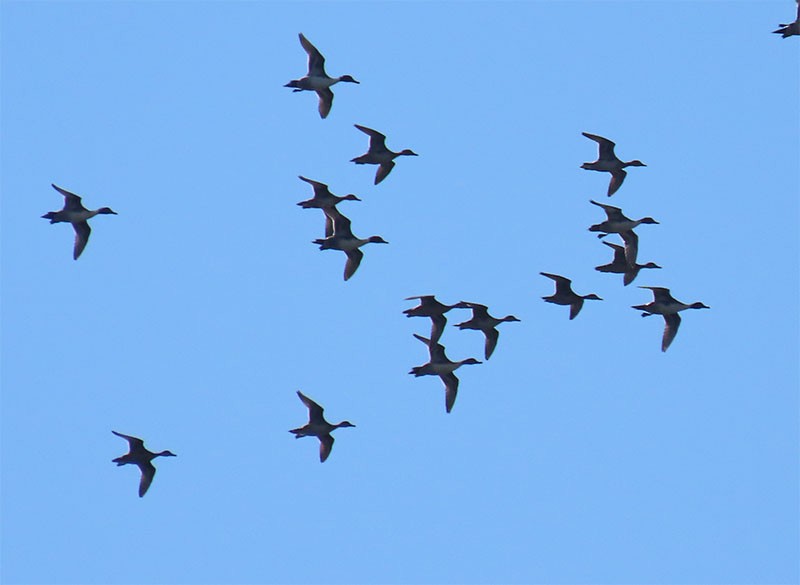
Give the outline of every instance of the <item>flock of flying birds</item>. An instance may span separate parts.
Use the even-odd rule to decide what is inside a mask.
[[[446,356],[444,346],[439,343],[447,321],[444,313],[456,308],[472,309],[472,318],[456,325],[460,329],[480,330],[485,336],[484,358],[488,360],[496,348],[499,336],[497,325],[520,320],[512,315],[501,318],[492,317],[486,305],[463,301],[449,306],[440,302],[432,295],[410,297],[405,300],[419,300],[419,305],[403,312],[409,317],[427,317],[431,319],[430,338],[413,333],[429,350],[429,361],[424,365],[413,367],[409,373],[415,376],[438,375],[444,384],[446,413],[452,411],[460,383],[454,372],[461,366],[483,363],[473,357],[453,362]],[[347,258],[344,271],[344,281],[352,277],[363,259],[361,247],[368,243],[388,243],[381,237],[358,238],[352,232],[350,219],[337,210],[337,204],[346,200],[361,201],[353,193],[340,197],[331,193],[326,184],[302,176],[298,177],[313,187],[314,197],[297,204],[305,209],[322,209],[325,218],[324,237],[313,241],[322,250],[331,249],[343,251]],[[590,200],[606,213],[606,221],[588,227],[601,238],[618,233],[623,245],[603,241],[615,252],[610,264],[595,267],[598,271],[623,275],[624,287],[634,281],[641,269],[662,268],[652,262],[637,264],[639,236],[632,230],[640,225],[660,223],[649,217],[634,220],[625,216],[620,208]],[[330,113],[334,96],[330,86],[340,82],[359,83],[350,74],[332,78],[325,73],[323,56],[301,32],[300,42],[308,57],[308,71],[306,76],[285,84],[295,92],[314,91],[319,98],[318,111],[323,120]],[[56,185],[51,186],[65,197],[62,210],[49,212],[42,216],[52,223],[70,223],[75,231],[73,259],[77,261],[87,245],[91,231],[88,220],[97,215],[116,214],[109,206],[91,210],[83,206],[80,196]],[[700,302],[685,304],[673,298],[669,289],[662,287],[640,286],[653,292],[653,302],[631,307],[642,312],[642,316],[663,315],[665,322],[661,348],[665,352],[674,339],[681,322],[680,312],[687,309],[710,308]],[[298,390],[297,395],[308,410],[309,423],[289,431],[297,437],[316,436],[320,443],[319,458],[323,463],[330,455],[334,441],[331,432],[338,428],[356,426],[348,421],[331,424],[324,417],[324,408]],[[627,175],[625,168],[647,166],[638,159],[623,163],[614,153],[615,143],[603,137],[583,132],[584,136],[598,143],[599,155],[596,161],[582,164],[582,169],[611,173],[607,194],[609,198],[618,191]],[[408,148],[395,153],[386,147],[384,134],[356,123],[356,128],[369,136],[368,151],[350,162],[378,165],[374,185],[381,183],[393,169],[398,156],[418,156]],[[141,473],[138,493],[142,498],[150,487],[156,471],[151,460],[161,456],[177,456],[170,451],[152,452],[146,449],[142,439],[111,430],[113,434],[127,440],[130,452],[112,460],[119,466],[129,464],[137,465]],[[579,295],[572,290],[570,279],[556,274],[540,272],[555,282],[555,293],[542,298],[547,302],[570,307],[569,320],[575,319],[586,300],[603,300],[595,294]],[[786,37],[800,36],[800,0],[798,6],[797,19],[772,32]]]

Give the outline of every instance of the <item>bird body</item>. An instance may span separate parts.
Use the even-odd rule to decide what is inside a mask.
[[[612,175],[607,194],[610,198],[620,187],[628,173],[623,169],[630,166],[647,166],[638,160],[623,162],[615,155],[614,151],[615,143],[603,137],[596,135],[582,132],[582,135],[598,143],[599,152],[598,161],[583,163],[581,167],[586,170],[590,170],[608,172]]]
[[[454,362],[447,358],[444,346],[420,335],[414,334],[414,337],[428,346],[430,358],[429,362],[421,366],[413,367],[409,373],[417,377],[428,375],[434,375],[439,376],[445,387],[446,412],[450,413],[454,405],[459,387],[459,379],[454,375],[455,370],[464,365],[470,365],[483,363],[473,358],[469,358]]]
[[[40,217],[50,220],[50,224],[65,222],[71,224],[75,232],[75,238],[73,252],[73,259],[77,261],[87,244],[92,230],[87,221],[99,214],[118,214],[106,206],[95,210],[86,209],[82,203],[81,197],[54,184],[50,185],[65,197],[65,202],[62,210],[49,212]]]
[[[556,290],[553,295],[541,298],[547,302],[566,306],[570,306],[570,314],[569,319],[573,320],[580,312],[585,300],[604,300],[593,293],[586,295],[579,295],[572,290],[571,285],[571,280],[559,275],[548,273],[540,272],[540,274],[555,281]]]
[[[502,318],[498,318],[491,316],[488,312],[488,307],[481,304],[462,301],[455,306],[462,308],[468,308],[472,309],[473,314],[470,320],[454,325],[461,330],[469,329],[483,331],[485,338],[485,359],[489,359],[495,348],[500,334],[496,328],[500,323],[507,322],[521,321],[513,315],[508,315]]]
[[[364,239],[354,236],[351,229],[351,221],[334,207],[323,209],[333,226],[333,233],[324,239],[316,239],[312,243],[318,244],[321,250],[333,249],[345,252],[347,257],[344,273],[345,282],[355,273],[363,258],[363,253],[359,248],[368,243],[389,243],[380,236],[373,236]]]
[[[385,144],[386,136],[379,132],[370,128],[361,125],[355,124],[356,128],[365,133],[370,137],[368,152],[350,160],[357,164],[375,164],[379,165],[374,182],[375,186],[385,179],[391,171],[395,165],[394,159],[400,156],[419,156],[409,149],[405,149],[399,152],[394,152],[388,149]]]
[[[634,263],[632,266],[626,259],[625,247],[604,241],[603,243],[614,250],[614,257],[611,263],[595,267],[595,270],[606,273],[615,273],[624,275],[623,280],[624,286],[627,286],[634,281],[641,269],[660,269],[661,267],[651,261],[644,264],[640,264]]]
[[[322,119],[327,117],[331,109],[334,95],[330,88],[334,84],[341,82],[360,83],[351,76],[347,75],[336,77],[331,77],[326,74],[324,67],[325,59],[312,43],[300,32],[299,37],[301,45],[308,55],[308,74],[302,78],[289,81],[284,87],[294,88],[294,92],[307,91],[315,91],[319,97],[318,111]]]
[[[175,454],[167,450],[157,453],[151,452],[145,448],[143,440],[138,438],[120,433],[112,430],[113,434],[127,440],[129,444],[129,452],[122,456],[111,460],[119,466],[129,464],[133,464],[138,466],[141,473],[141,477],[139,487],[139,497],[143,497],[149,488],[155,475],[156,469],[151,463],[154,458],[161,456],[176,456]]]
[[[618,233],[622,238],[625,244],[625,258],[629,265],[634,266],[636,263],[638,252],[638,237],[632,229],[642,224],[658,224],[659,222],[650,217],[645,217],[638,220],[633,220],[625,216],[620,208],[600,203],[590,199],[590,203],[603,208],[607,216],[607,220],[598,224],[592,225],[588,229],[593,232],[602,232],[597,236],[600,238],[604,237],[611,233]]]
[[[663,316],[665,320],[665,327],[662,339],[662,352],[666,351],[674,339],[677,333],[681,322],[681,318],[678,312],[688,309],[706,309],[711,308],[700,302],[696,302],[689,304],[678,301],[672,297],[669,289],[662,287],[640,286],[640,288],[652,290],[655,299],[649,304],[632,306],[632,308],[643,311],[642,316],[646,317],[654,314],[658,314]]]
[[[431,330],[431,339],[433,343],[437,343],[441,337],[447,322],[447,320],[444,314],[459,305],[447,305],[436,300],[434,295],[422,295],[405,298],[405,300],[419,300],[420,304],[418,306],[402,311],[408,317],[428,317],[432,319]]]
[[[337,428],[352,427],[356,426],[348,421],[343,421],[333,425],[324,419],[324,409],[318,404],[306,396],[301,392],[297,390],[297,394],[300,399],[309,410],[309,422],[304,426],[288,431],[298,438],[309,436],[314,436],[318,438],[320,442],[320,462],[325,462],[329,456],[334,442],[334,438],[330,433]]]

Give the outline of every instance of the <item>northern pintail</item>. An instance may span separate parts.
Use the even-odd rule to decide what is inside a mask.
[[[632,308],[643,311],[642,316],[645,317],[655,314],[659,314],[663,316],[665,320],[665,327],[662,339],[662,352],[665,352],[672,342],[676,335],[681,322],[681,318],[678,312],[688,309],[706,309],[711,308],[700,302],[695,302],[690,304],[686,304],[676,300],[672,297],[669,288],[645,286],[641,286],[638,288],[648,289],[652,291],[655,299],[649,304],[632,306]]]
[[[314,193],[314,198],[297,203],[297,205],[302,207],[303,209],[316,208],[323,210],[333,208],[340,202],[345,200],[360,201],[362,200],[353,194],[348,194],[344,196],[337,196],[331,193],[327,185],[323,183],[312,180],[299,175],[300,179],[308,183],[313,187]],[[329,216],[325,213],[325,237],[333,236],[333,222]]]
[[[581,167],[582,169],[607,172],[611,173],[611,179],[607,194],[610,197],[620,188],[627,174],[624,168],[630,166],[647,166],[639,160],[634,160],[627,162],[623,162],[615,155],[614,151],[615,143],[603,137],[582,131],[582,135],[598,143],[599,147],[599,152],[598,161],[583,163]]]
[[[326,421],[323,415],[324,409],[318,404],[306,396],[301,392],[297,390],[297,395],[308,409],[309,413],[309,422],[304,426],[288,431],[295,435],[295,439],[308,436],[314,436],[318,438],[320,442],[320,448],[319,452],[320,462],[324,462],[330,454],[334,442],[334,438],[330,433],[337,428],[348,427],[354,427],[356,426],[348,421],[343,421],[337,424],[332,424]]]
[[[607,216],[607,220],[598,224],[592,225],[588,229],[593,232],[602,232],[597,237],[602,238],[611,233],[616,233],[621,236],[625,244],[625,256],[626,260],[631,266],[635,265],[638,253],[638,237],[633,230],[636,227],[641,224],[658,224],[659,222],[650,217],[645,217],[638,220],[633,220],[625,216],[620,208],[600,203],[590,200],[591,203],[602,208],[605,212]]]
[[[584,300],[604,300],[593,293],[586,295],[579,295],[574,292],[571,287],[571,280],[559,275],[548,273],[540,272],[540,274],[555,281],[556,289],[553,295],[541,298],[547,302],[566,306],[570,306],[570,320],[574,319],[579,313],[584,303]]]
[[[438,343],[431,342],[431,340],[414,333],[414,337],[427,345],[429,349],[430,361],[422,366],[413,367],[409,373],[416,377],[428,375],[438,375],[444,384],[446,393],[446,412],[450,413],[456,399],[459,385],[459,379],[455,376],[454,371],[463,365],[481,364],[482,363],[474,358],[469,358],[455,362],[448,359],[446,355],[444,346]]]
[[[603,241],[604,244],[610,247],[614,250],[614,257],[611,263],[595,267],[595,270],[602,272],[609,273],[624,274],[623,281],[625,287],[633,282],[641,269],[645,268],[652,269],[660,269],[660,266],[652,262],[648,262],[645,264],[629,264],[626,258],[625,251],[625,247],[615,244],[609,242]]]
[[[111,460],[119,466],[127,464],[134,464],[138,466],[141,473],[138,495],[142,498],[148,490],[156,473],[156,469],[151,462],[154,458],[161,456],[176,456],[175,454],[167,450],[157,453],[151,452],[145,448],[143,440],[138,438],[120,433],[112,430],[113,434],[127,440],[129,447],[129,453]]]
[[[446,305],[436,300],[434,295],[423,295],[421,296],[414,296],[406,298],[405,300],[419,300],[420,304],[418,306],[402,311],[408,317],[428,317],[432,319],[431,332],[431,340],[435,343],[439,341],[446,325],[447,320],[444,314],[459,305]]]
[[[308,55],[308,72],[305,77],[288,82],[284,87],[294,88],[293,92],[310,91],[315,91],[319,98],[318,110],[322,119],[326,118],[330,112],[334,95],[329,87],[339,82],[361,83],[349,75],[332,78],[327,75],[324,68],[325,59],[319,51],[308,40],[303,34],[299,33],[300,43]]]
[[[78,259],[88,242],[91,231],[88,220],[98,214],[118,214],[108,207],[103,207],[96,210],[88,210],[82,205],[81,197],[54,184],[50,185],[65,197],[65,202],[62,210],[49,212],[40,217],[49,219],[51,224],[62,222],[71,223],[76,235],[74,243],[73,256],[74,260]]]
[[[344,280],[346,281],[355,273],[363,258],[363,253],[359,248],[368,243],[389,243],[380,236],[372,236],[363,240],[354,236],[351,229],[351,221],[334,207],[323,210],[333,224],[333,234],[323,239],[316,239],[312,243],[320,245],[320,250],[333,249],[345,252],[347,256],[344,272]]]
[[[359,164],[375,164],[380,165],[376,173],[374,184],[377,185],[386,178],[395,165],[394,159],[401,155],[414,156],[419,156],[409,149],[405,149],[399,152],[394,152],[388,149],[385,144],[386,136],[374,130],[361,125],[355,124],[356,128],[370,136],[368,152],[350,161]]]
[[[461,301],[455,307],[472,309],[472,317],[470,320],[454,325],[461,330],[469,329],[482,331],[485,336],[485,359],[488,360],[492,354],[496,346],[500,334],[496,328],[500,323],[507,322],[517,322],[521,320],[512,315],[508,315],[502,318],[493,317],[489,314],[487,306],[476,303]]]
[[[795,21],[791,23],[783,23],[778,26],[782,27],[772,32],[775,34],[781,34],[783,39],[792,36],[800,35],[800,0],[797,0],[798,5],[797,12],[797,16]]]

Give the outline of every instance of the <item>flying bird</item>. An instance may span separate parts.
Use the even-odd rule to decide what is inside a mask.
[[[611,263],[595,267],[595,270],[606,273],[612,273],[623,274],[623,285],[627,286],[634,281],[641,269],[659,269],[662,267],[650,261],[645,264],[629,264],[625,255],[625,247],[604,241],[602,243],[610,247],[614,250],[614,257]]]
[[[590,203],[603,208],[607,216],[607,220],[598,224],[592,225],[588,229],[593,232],[603,232],[598,235],[599,239],[611,233],[616,233],[621,236],[625,244],[625,257],[627,262],[632,266],[636,264],[638,252],[638,237],[632,229],[642,224],[658,224],[659,222],[650,217],[645,217],[638,220],[633,220],[625,216],[620,208],[600,203],[590,200]]]
[[[333,447],[334,439],[330,433],[337,428],[348,427],[354,427],[356,426],[348,421],[343,421],[337,424],[332,424],[326,421],[323,415],[324,409],[318,404],[306,396],[301,392],[297,390],[297,395],[309,411],[309,422],[304,426],[288,431],[295,435],[296,439],[308,436],[314,436],[318,438],[320,442],[320,450],[319,452],[320,462],[325,462],[329,456]]]
[[[446,412],[450,414],[455,402],[459,385],[459,379],[455,376],[454,371],[463,365],[482,364],[476,358],[469,358],[454,362],[448,359],[445,353],[445,348],[441,344],[432,342],[431,340],[414,333],[414,337],[427,345],[429,349],[430,361],[422,366],[413,367],[409,373],[417,377],[428,375],[438,375],[445,386],[445,396]]]
[[[314,197],[296,204],[304,209],[316,208],[324,210],[334,208],[339,202],[347,200],[358,201],[362,200],[353,194],[348,194],[344,196],[337,196],[331,193],[327,185],[323,183],[299,176],[299,178],[312,186],[314,193]],[[325,237],[333,236],[333,223],[329,215],[325,214]]]
[[[299,33],[300,43],[308,55],[308,72],[305,77],[288,82],[284,87],[294,88],[292,92],[315,91],[319,98],[318,110],[322,119],[326,118],[331,110],[334,95],[330,87],[339,82],[360,83],[351,76],[347,75],[332,78],[327,75],[324,68],[325,59],[312,43],[301,33]]]
[[[385,144],[386,136],[374,130],[361,125],[355,124],[356,128],[365,133],[370,137],[368,152],[351,160],[351,162],[358,164],[377,164],[379,167],[376,173],[374,184],[377,185],[387,177],[395,165],[394,159],[400,156],[419,156],[409,149],[405,149],[399,152],[394,152],[388,149]]]
[[[496,328],[500,323],[521,321],[513,315],[508,315],[502,318],[493,317],[488,313],[488,306],[476,303],[461,301],[455,307],[472,309],[472,318],[464,322],[454,325],[461,330],[469,329],[483,331],[485,338],[485,359],[488,360],[492,354],[498,341],[499,333]]]
[[[430,317],[432,322],[430,335],[433,343],[437,343],[441,337],[447,322],[447,320],[444,314],[459,305],[447,305],[436,300],[434,295],[422,295],[405,298],[405,300],[419,300],[420,304],[418,306],[402,311],[408,317]]]
[[[154,458],[161,456],[176,456],[175,454],[167,450],[157,453],[151,452],[144,447],[144,443],[142,439],[120,433],[112,430],[113,434],[127,440],[129,445],[129,453],[111,460],[119,466],[130,464],[138,465],[141,475],[138,493],[142,498],[149,489],[157,469],[151,463]]]
[[[586,295],[579,295],[574,292],[571,287],[571,280],[559,275],[548,273],[540,272],[540,274],[555,281],[556,289],[554,294],[550,296],[542,297],[546,302],[567,306],[570,306],[570,314],[569,319],[573,320],[580,312],[585,300],[604,300],[593,293]]]
[[[642,167],[647,165],[638,160],[634,160],[627,162],[623,162],[615,155],[614,151],[615,143],[603,137],[596,135],[582,132],[582,135],[598,143],[599,147],[599,152],[598,161],[583,163],[581,167],[582,169],[606,172],[611,173],[611,178],[607,194],[610,198],[620,187],[628,173],[623,169],[630,166],[637,166]]]
[[[655,314],[659,314],[663,316],[665,321],[665,327],[662,339],[662,352],[666,351],[674,339],[677,333],[681,322],[681,318],[678,312],[688,309],[706,309],[711,308],[700,302],[695,302],[690,304],[686,304],[676,300],[672,297],[669,288],[645,286],[641,286],[638,288],[648,289],[652,291],[654,296],[654,300],[648,304],[632,306],[632,308],[643,311],[642,316],[645,317]]]
[[[351,229],[351,221],[334,207],[323,210],[333,225],[333,234],[323,239],[316,239],[312,243],[320,245],[320,250],[332,249],[344,251],[347,257],[344,272],[344,280],[347,281],[355,273],[363,258],[363,253],[359,248],[368,243],[380,243],[389,244],[380,236],[372,236],[363,240],[354,236]]]
[[[99,214],[118,214],[107,206],[94,210],[89,210],[84,207],[81,201],[81,197],[54,184],[50,185],[65,197],[65,202],[62,210],[49,212],[40,217],[49,219],[51,224],[63,222],[72,224],[75,234],[73,253],[73,259],[77,260],[87,245],[91,232],[88,220]]]
[[[798,4],[796,20],[791,23],[783,23],[778,26],[782,27],[772,32],[775,34],[781,34],[783,38],[787,38],[791,36],[795,36],[800,35],[800,0],[796,0]]]

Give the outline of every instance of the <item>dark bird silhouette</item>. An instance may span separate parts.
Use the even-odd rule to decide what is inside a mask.
[[[662,339],[662,352],[665,352],[674,339],[677,333],[681,322],[681,318],[678,312],[688,309],[706,309],[711,308],[700,302],[695,302],[690,304],[686,304],[676,300],[671,295],[669,289],[661,287],[641,286],[638,288],[648,289],[652,291],[655,299],[649,304],[632,306],[632,308],[643,311],[642,316],[645,317],[655,314],[659,314],[663,316],[665,320],[665,327]]]
[[[141,475],[138,493],[142,498],[149,489],[157,469],[151,463],[154,458],[161,456],[176,456],[175,454],[167,450],[157,453],[151,452],[145,448],[143,440],[138,438],[120,433],[112,430],[113,434],[127,440],[129,445],[129,452],[122,456],[111,460],[119,466],[130,464],[138,465]]]
[[[365,133],[370,137],[368,152],[351,160],[351,162],[358,164],[377,164],[379,167],[376,173],[374,184],[377,185],[387,177],[395,165],[394,159],[400,156],[419,156],[409,149],[405,149],[399,152],[394,152],[388,149],[385,144],[386,136],[374,130],[367,127],[355,124],[356,128]]]
[[[309,422],[304,426],[288,431],[295,435],[295,439],[308,436],[314,436],[318,438],[320,442],[320,462],[325,462],[329,456],[333,447],[334,439],[330,433],[337,428],[350,427],[355,427],[355,425],[347,421],[343,421],[337,424],[332,424],[326,421],[323,415],[324,409],[318,404],[306,396],[301,392],[297,390],[297,395],[308,409],[309,413]]]
[[[554,294],[550,296],[542,297],[546,302],[562,305],[570,306],[570,320],[574,319],[580,312],[585,300],[604,300],[593,293],[586,295],[579,295],[574,292],[571,287],[571,280],[559,275],[548,273],[540,272],[540,274],[555,281],[556,289]]]
[[[77,260],[87,245],[91,232],[88,220],[99,214],[118,214],[108,207],[103,207],[96,210],[88,210],[82,205],[81,197],[52,183],[52,187],[64,196],[65,202],[62,210],[49,212],[40,217],[49,219],[51,224],[62,222],[71,223],[76,235],[74,243],[73,259]]]
[[[485,359],[488,360],[492,354],[495,348],[499,338],[499,333],[496,328],[500,323],[521,321],[513,315],[508,315],[502,318],[493,317],[489,314],[487,306],[481,304],[462,301],[455,307],[472,309],[472,318],[467,321],[454,325],[462,330],[469,329],[482,331],[485,336]]]

